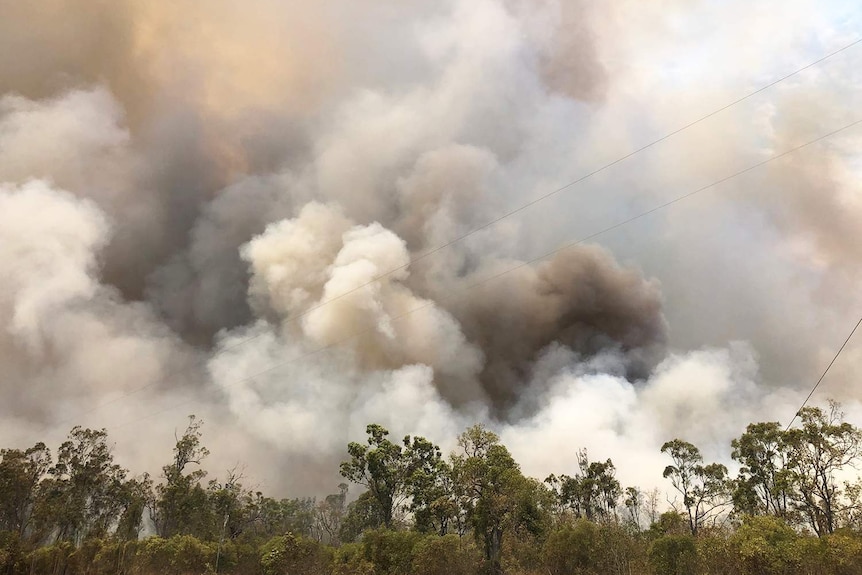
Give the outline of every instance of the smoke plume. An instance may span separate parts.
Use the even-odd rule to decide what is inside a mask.
[[[660,482],[660,443],[680,435],[720,458],[749,421],[788,418],[859,312],[861,200],[857,129],[623,226],[622,221],[852,121],[862,82],[852,49],[507,218],[503,215],[850,41],[862,20],[860,9],[796,0],[777,13],[734,0],[728,4],[498,0],[304,3],[269,0],[162,3],[70,1],[0,2],[0,442],[5,447],[59,441],[73,424],[108,428],[123,463],[137,472],[158,469],[169,457],[174,431],[190,412],[203,418],[214,474],[244,460],[248,474],[275,493],[312,495],[337,482],[337,463],[369,422],[382,423],[396,434],[419,433],[450,448],[461,429],[478,421],[497,429],[530,474],[573,473],[578,445],[615,461],[625,482],[647,486]],[[825,393],[856,405],[859,391],[846,385],[862,357],[850,349]]]

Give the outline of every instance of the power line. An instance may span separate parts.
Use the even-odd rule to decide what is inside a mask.
[[[564,185],[544,194],[453,239],[438,245],[412,258],[406,263],[382,273],[363,283],[337,295],[321,301],[305,310],[290,317],[287,321],[288,325],[295,323],[314,311],[423,260],[509,218],[622,162],[668,139],[801,73],[861,43],[862,38],[859,38],[803,66],[676,129],[634,150],[575,179]],[[72,418],[59,422],[58,425],[71,423],[76,419],[85,416],[168,380],[189,370],[192,366],[186,366],[175,371],[160,379],[136,388],[104,402],[98,404]],[[215,351],[206,358],[207,361],[260,338],[260,333]],[[192,364],[197,364],[201,359]]]
[[[586,236],[570,242],[532,259],[518,263],[499,272],[464,286],[435,301],[429,301],[390,318],[391,323],[417,312],[453,298],[466,292],[498,279],[517,270],[536,263],[560,252],[594,239],[602,235],[648,216],[759,168],[814,144],[827,139],[862,123],[862,118],[756,163],[687,193],[683,194]],[[375,332],[375,328],[371,327],[352,334],[336,341],[308,352],[299,354],[269,366],[262,370],[229,384],[233,386],[248,382],[282,367],[309,357],[332,349],[366,334]],[[194,402],[190,400],[157,412],[159,414]],[[133,424],[139,420],[123,423],[120,428]],[[147,419],[155,414],[150,414],[140,419]]]
[[[788,431],[819,386],[832,366],[836,361],[856,331],[862,323],[862,316],[845,340],[825,369],[794,415],[790,422],[784,430]]]

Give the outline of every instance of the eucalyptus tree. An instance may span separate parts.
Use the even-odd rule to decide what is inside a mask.
[[[695,536],[708,519],[713,518],[728,505],[730,497],[730,484],[728,480],[726,467],[722,464],[714,463],[704,465],[702,456],[698,448],[692,444],[679,439],[675,439],[662,445],[661,452],[670,455],[673,464],[667,466],[662,474],[682,496],[682,504],[691,534]]]
[[[107,535],[125,509],[128,494],[125,479],[127,471],[114,463],[112,451],[107,442],[107,431],[87,429],[76,426],[70,433],[68,439],[59,447],[55,464],[48,469],[46,477],[39,484],[34,518],[42,535],[77,544],[87,537]]]
[[[845,507],[840,473],[857,463],[862,452],[862,431],[844,420],[838,404],[831,402],[828,412],[816,407],[804,407],[798,414],[801,423],[800,427],[789,429],[785,435],[788,462],[789,478],[794,487],[794,505],[818,536],[833,533],[838,526],[838,519]]]
[[[434,487],[437,479],[436,474],[442,471],[442,460],[440,448],[424,438],[404,436],[401,446],[388,439],[389,431],[377,424],[371,424],[366,427],[367,439],[366,444],[352,442],[347,446],[350,459],[341,463],[340,472],[343,477],[365,487],[378,506],[383,526],[391,529],[395,512],[408,507],[407,503],[411,500],[415,510],[431,503],[431,495],[425,492]]]
[[[202,462],[209,454],[209,450],[201,444],[201,427],[204,422],[190,414],[188,425],[182,436],[176,438],[172,461],[162,468],[164,481],[155,487],[155,496],[150,505],[152,517],[158,534],[163,537],[169,537],[176,534],[189,534],[210,537],[214,519],[210,509],[208,493],[199,483],[207,474],[201,467]],[[190,466],[196,467],[189,471]]]
[[[538,525],[537,492],[541,487],[540,483],[526,479],[506,447],[499,443],[499,436],[476,424],[460,435],[458,441],[461,452],[452,456],[453,475],[466,510],[466,517],[483,552],[491,573],[496,575],[502,571],[501,558],[503,540],[506,533],[522,527],[534,530]]]
[[[586,450],[580,450],[577,455],[579,469],[574,477],[566,475],[557,476],[551,475],[544,481],[550,486],[558,501],[560,507],[573,513],[575,517],[588,519],[592,521],[609,520],[615,517],[617,504],[621,495],[621,485],[615,477],[615,466],[611,460],[590,462]]]
[[[793,512],[794,483],[791,471],[788,467],[788,450],[787,435],[782,429],[778,422],[749,423],[744,434],[732,441],[732,458],[740,463],[741,467],[734,488],[734,506],[738,511],[748,515],[773,515],[788,519]]]
[[[0,449],[0,531],[12,531],[22,536],[28,531],[33,513],[39,482],[46,474],[51,464],[50,450],[41,442],[25,450],[13,449]]]

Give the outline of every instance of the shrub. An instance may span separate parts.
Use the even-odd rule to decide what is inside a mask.
[[[169,575],[184,575],[194,573],[202,573],[213,568],[217,551],[217,544],[213,542],[204,542],[191,535],[177,535],[167,539],[156,537],[151,537],[140,542],[136,559],[136,567],[146,573],[151,572]]]
[[[473,544],[454,535],[450,534],[442,537],[435,535],[426,536],[413,547],[411,575],[471,575],[477,572],[481,561],[481,557]]]
[[[411,569],[413,549],[422,538],[421,534],[411,531],[394,531],[381,528],[365,532],[362,538],[362,543],[365,559],[374,565],[376,575],[397,575],[409,573]]]
[[[327,573],[332,559],[332,550],[318,542],[289,533],[286,535],[272,538],[261,548],[260,559],[261,570],[264,575],[282,575],[293,574],[314,575]]]
[[[348,543],[341,546],[336,550],[333,561],[332,570],[333,575],[374,575],[375,569],[373,564],[365,558],[363,546],[359,543]]]
[[[697,561],[697,552],[694,538],[690,535],[669,535],[660,536],[651,544],[649,552],[649,563],[656,575],[689,575],[695,572]]]
[[[549,575],[563,575],[575,573],[587,573],[592,571],[597,541],[597,530],[596,525],[586,520],[580,520],[573,525],[564,525],[551,532],[547,538],[542,550],[542,561]]]

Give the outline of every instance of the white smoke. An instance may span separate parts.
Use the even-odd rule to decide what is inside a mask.
[[[309,494],[337,481],[337,462],[370,421],[451,446],[458,431],[477,421],[494,427],[531,475],[572,472],[581,445],[595,458],[613,457],[624,483],[648,485],[661,475],[660,443],[677,436],[699,444],[710,457],[727,459],[728,443],[750,420],[787,419],[858,313],[860,222],[858,134],[839,138],[595,239],[604,246],[578,246],[532,266],[525,262],[850,121],[862,84],[852,50],[524,211],[438,250],[484,224],[849,41],[862,22],[860,8],[794,0],[778,10],[741,3],[519,0],[469,0],[312,4],[266,0],[159,5],[119,0],[94,17],[86,0],[68,0],[41,11],[38,3],[10,3],[0,15],[0,398],[0,444],[58,441],[73,424],[108,428],[128,466],[157,473],[187,412],[203,417],[214,472],[246,459],[250,475],[277,491]],[[854,401],[859,391],[848,384],[862,356],[850,349],[823,393]]]

